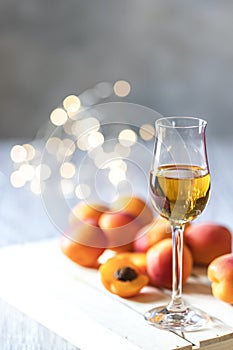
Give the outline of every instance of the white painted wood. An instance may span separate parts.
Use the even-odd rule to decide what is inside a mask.
[[[173,333],[168,331],[162,331],[150,326],[145,322],[141,313],[134,309],[133,305],[122,303],[120,298],[116,298],[102,288],[96,271],[80,268],[68,261],[60,252],[57,239],[46,242],[2,249],[0,253],[0,276],[1,280],[0,297],[1,297],[64,338],[82,349],[93,349],[97,343],[97,348],[106,349],[116,349],[135,350],[142,349],[165,350],[174,349],[191,350],[191,344]]]
[[[96,270],[79,267],[66,258],[60,251],[57,239],[30,244],[19,245],[8,248],[0,249],[0,275],[1,281],[0,296],[8,302],[75,345],[84,349],[93,349],[93,344],[101,344],[101,349],[119,349],[134,350],[143,349],[147,350],[194,349],[215,349],[216,343],[219,349],[225,349],[225,344],[233,346],[233,331],[231,327],[233,316],[233,307],[214,298],[210,294],[210,285],[202,271],[196,271],[196,277],[192,277],[184,289],[184,297],[187,302],[199,308],[220,319],[218,323],[214,323],[212,328],[203,331],[186,333],[184,341],[181,334],[160,330],[147,324],[143,317],[143,313],[153,307],[169,300],[170,294],[152,287],[145,287],[139,296],[128,299],[124,299],[113,295],[104,289],[100,281],[99,276]]]

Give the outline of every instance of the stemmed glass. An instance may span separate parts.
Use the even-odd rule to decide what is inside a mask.
[[[193,331],[204,327],[210,318],[203,312],[190,306],[186,306],[182,298],[182,266],[184,225],[193,220],[201,214],[207,204],[210,192],[210,177],[206,147],[206,136],[205,134],[207,122],[201,119],[190,117],[168,117],[156,120],[156,135],[153,162],[150,177],[150,195],[153,207],[160,215],[170,221],[172,228],[172,295],[171,300],[168,305],[155,308],[148,311],[145,315],[145,319],[150,323],[161,328],[185,331]]]

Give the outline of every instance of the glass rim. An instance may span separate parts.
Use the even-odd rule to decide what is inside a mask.
[[[183,129],[187,129],[204,127],[207,125],[207,121],[201,118],[189,116],[166,116],[168,117],[163,117],[156,120],[155,122],[155,126],[167,128],[176,129],[182,128]],[[188,125],[176,125],[171,122],[167,124],[164,122],[166,121],[168,122],[174,120],[174,122],[180,120],[184,121],[185,119],[191,123]],[[193,121],[193,125],[191,122],[191,121]]]

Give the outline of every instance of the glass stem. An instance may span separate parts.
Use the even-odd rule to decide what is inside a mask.
[[[183,249],[183,243],[184,225],[177,226],[172,224],[172,297],[170,302],[167,308],[170,312],[185,312],[186,308],[185,304],[182,299],[182,271]]]

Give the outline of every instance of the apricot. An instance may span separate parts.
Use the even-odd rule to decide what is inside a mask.
[[[172,287],[172,240],[170,237],[159,242],[150,248],[147,253],[147,272],[150,279],[150,283],[155,286],[159,287],[170,288]],[[190,275],[192,270],[193,263],[192,254],[188,248],[184,243],[183,256],[183,265],[182,263],[183,268],[182,281],[184,283]]]
[[[147,285],[149,279],[147,275],[140,272],[136,265],[133,264],[128,258],[123,256],[121,257],[116,256],[116,257],[111,258],[106,262],[100,266],[99,271],[102,283],[106,289],[112,293],[125,298],[131,297],[137,295],[143,287]]]
[[[72,226],[62,237],[60,242],[60,246],[63,253],[70,259],[76,263],[82,266],[89,267],[98,267],[98,261],[99,256],[103,253],[107,244],[107,239],[103,231],[98,227],[91,225],[87,223],[83,223],[78,225]]]
[[[108,247],[112,249],[112,248],[122,246],[131,243],[134,239],[137,232],[141,227],[137,221],[133,217],[122,212],[107,212],[101,215],[98,223],[99,225],[106,235],[108,239],[109,245]]]
[[[78,222],[79,221],[85,221],[92,220],[93,224],[98,225],[98,221],[100,217],[104,212],[109,210],[110,209],[106,206],[99,204],[90,204],[83,201],[81,201],[73,208],[69,217],[69,223],[72,225]]]
[[[110,247],[109,249],[118,254],[130,252],[133,252],[133,242],[131,242],[118,246]]]
[[[165,219],[161,218],[156,218],[149,224],[145,226],[141,229],[138,232],[133,243],[134,245],[134,251],[139,252],[145,252],[152,246],[163,239],[167,238],[171,238],[171,226],[169,222]]]
[[[115,256],[116,259],[123,259],[121,258],[127,259],[132,263],[138,268],[140,272],[146,274],[147,272],[147,262],[146,253],[130,252],[126,252],[124,253],[120,253]]]
[[[124,196],[120,197],[113,203],[111,207],[112,211],[119,211],[132,216],[136,218],[140,221],[142,226],[146,225],[149,223],[153,220],[153,213],[151,209],[148,205],[143,199],[136,196]]]
[[[207,266],[212,260],[224,254],[230,253],[232,248],[232,236],[230,231],[225,227],[217,224],[211,223],[199,223],[201,224],[190,225],[185,232],[184,238],[185,242],[190,249],[193,255],[194,263]]]
[[[229,254],[225,254],[215,259],[209,264],[207,272],[209,280],[212,281],[212,292],[215,297],[219,299],[228,303],[233,304],[233,253]]]

